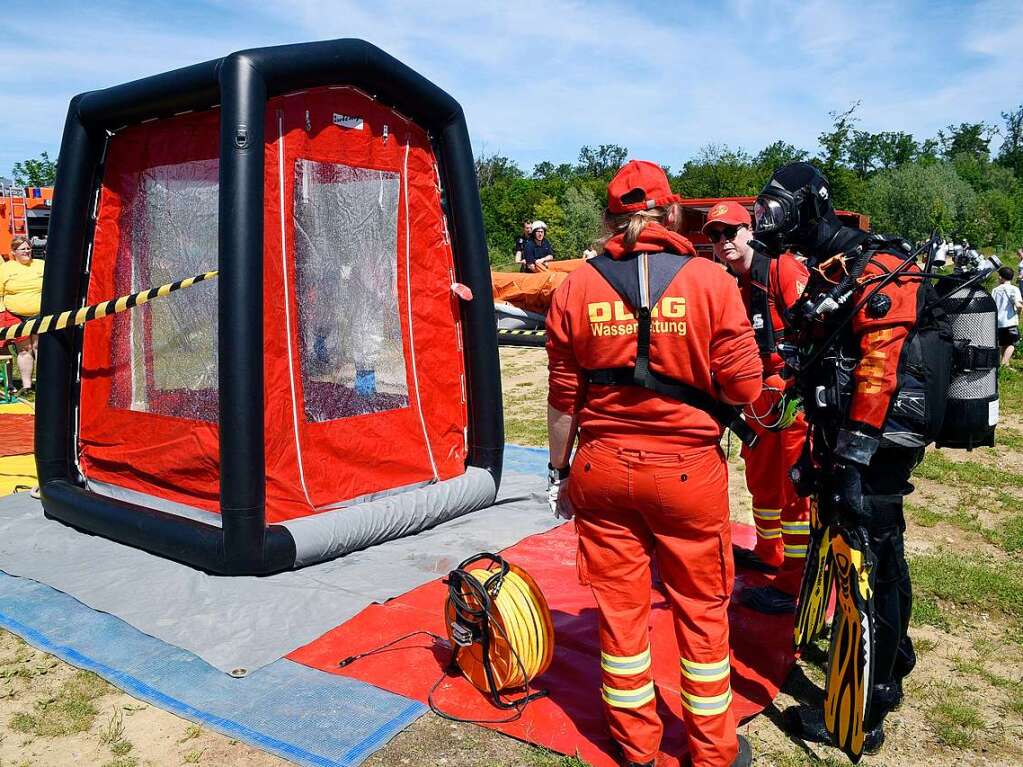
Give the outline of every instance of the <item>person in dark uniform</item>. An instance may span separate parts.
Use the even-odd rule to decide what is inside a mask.
[[[536,220],[530,225],[531,237],[526,241],[523,256],[523,271],[533,272],[546,271],[546,264],[554,259],[554,253],[550,242],[546,237],[547,225],[541,220]]]
[[[524,254],[526,243],[529,240],[531,221],[527,220],[523,222],[523,229],[521,234],[515,238],[513,249],[515,263],[520,265],[520,270],[525,271],[522,267],[524,263]]]
[[[862,721],[863,751],[872,752],[883,744],[885,716],[903,699],[902,683],[916,662],[908,630],[912,600],[910,575],[904,549],[904,498],[913,491],[910,474],[923,457],[926,438],[903,422],[893,422],[899,393],[913,384],[904,362],[916,336],[921,293],[928,288],[911,257],[888,241],[842,225],[832,207],[829,182],[815,166],[796,161],[777,170],[756,200],[754,236],[763,250],[775,257],[789,249],[804,257],[811,276],[803,296],[784,316],[798,338],[799,354],[793,365],[811,429],[812,460],[797,467],[797,484],[816,493],[820,518],[842,530],[864,530],[872,566],[873,631],[872,684],[862,682],[866,716]],[[807,740],[832,741],[821,710],[805,706],[790,708],[784,716],[792,733]],[[833,644],[829,673],[840,673]]]

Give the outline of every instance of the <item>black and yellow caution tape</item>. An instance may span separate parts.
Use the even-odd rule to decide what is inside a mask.
[[[151,300],[219,276],[215,270],[181,280],[84,307],[77,310],[69,310],[55,314],[37,316],[0,330],[0,343],[26,336],[37,335],[62,329],[74,325],[80,325],[145,304]]]
[[[541,347],[545,345],[546,339],[546,332],[541,330],[515,329],[499,328],[497,329],[499,345],[518,346],[534,346]]]

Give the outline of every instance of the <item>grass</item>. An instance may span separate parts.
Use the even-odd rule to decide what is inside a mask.
[[[945,515],[932,509],[921,506],[907,500],[904,507],[906,515],[919,525],[926,528],[932,528],[945,519]]]
[[[956,609],[965,613],[998,612],[1010,617],[1018,629],[1023,627],[1023,565],[1016,563],[997,563],[977,555],[968,556],[944,551],[912,557],[910,564],[914,586],[913,623],[917,625],[931,625],[948,631]]]
[[[123,714],[115,707],[109,720],[100,733],[100,741],[108,745],[121,740],[124,730]]]
[[[504,422],[505,428],[505,437],[507,441],[518,445],[545,447],[547,443],[547,428],[545,423],[536,419],[510,417],[506,417]]]
[[[951,629],[951,622],[933,597],[914,594],[911,617],[911,625],[918,626],[930,626],[947,631]]]
[[[199,737],[202,733],[202,728],[198,725],[192,724],[187,727],[183,736],[176,742],[180,744]]]
[[[102,767],[138,767],[139,763],[138,758],[131,756],[119,756],[103,764]]]
[[[1018,431],[1009,427],[999,426],[996,430],[996,447],[1002,448],[1009,451],[1023,451],[1023,432]]]
[[[183,764],[199,764],[200,761],[205,753],[206,749],[195,749],[188,752],[182,757]]]
[[[999,374],[999,395],[1001,412],[1012,413],[1018,413],[1023,412],[1023,358],[1017,353],[1010,362],[1009,366],[1001,367]]]
[[[973,744],[976,734],[984,728],[984,722],[976,708],[962,696],[963,691],[957,688],[949,687],[942,690],[937,700],[925,713],[926,719],[940,741],[947,746],[960,749],[967,749]]]
[[[79,671],[69,680],[64,683],[55,696],[37,701],[32,713],[22,712],[14,715],[8,725],[17,732],[45,737],[56,737],[89,731],[98,712],[92,701],[110,692],[111,688],[103,679],[89,672]]]
[[[1013,713],[1023,718],[1023,683],[1016,683],[1010,691],[1006,707],[1008,711]]]
[[[527,752],[525,764],[529,767],[587,767],[587,764],[575,756],[564,756],[540,747],[533,747]]]
[[[1013,495],[1002,492],[997,495],[996,500],[1002,510],[1008,514],[1006,518],[1000,521],[996,529],[990,532],[989,537],[990,541],[1004,550],[1008,553],[1014,553],[1023,550],[1023,501]]]
[[[963,484],[981,488],[1023,488],[1023,476],[1013,471],[1002,469],[971,461],[958,462],[945,457],[940,450],[930,450],[920,465],[914,472],[915,476],[947,484]]]

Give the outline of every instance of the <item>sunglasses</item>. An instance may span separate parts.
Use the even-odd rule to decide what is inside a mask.
[[[741,225],[733,225],[722,228],[715,228],[709,229],[706,233],[711,242],[716,244],[724,240],[733,240],[741,228],[745,228]]]

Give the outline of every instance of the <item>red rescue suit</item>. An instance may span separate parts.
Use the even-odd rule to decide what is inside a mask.
[[[591,586],[599,609],[603,701],[612,734],[630,760],[642,762],[656,758],[662,734],[651,670],[649,635],[651,559],[655,553],[673,614],[679,651],[682,703],[694,765],[730,766],[737,753],[736,725],[732,714],[727,609],[733,584],[726,463],[719,445],[722,427],[705,412],[640,387],[591,385],[585,371],[635,365],[638,322],[612,286],[591,266],[572,272],[555,294],[547,319],[550,406],[577,417],[581,441],[572,463],[567,495],[575,511],[580,579]],[[733,279],[713,263],[694,257],[674,276],[655,309],[649,355],[651,369],[732,402],[749,403],[760,393],[762,368],[748,319]],[[645,227],[633,252],[696,254],[689,241],[653,223]],[[625,255],[621,236],[607,243],[607,252],[616,259]]]
[[[807,437],[807,425],[801,413],[789,427],[779,430],[769,428],[779,417],[778,406],[787,384],[780,376],[784,364],[778,353],[764,350],[761,355],[764,368],[764,387],[759,399],[745,409],[746,422],[757,432],[759,439],[753,448],[742,448],[747,486],[751,494],[757,542],[754,550],[760,560],[780,569],[772,586],[795,597],[799,591],[809,537],[809,499],[798,497],[788,471],[798,461]],[[810,276],[806,267],[790,253],[768,262],[766,285],[755,284],[752,270],[738,277],[743,300],[755,328],[769,321],[772,325],[776,342],[780,342],[786,333],[781,312],[795,303],[802,293]],[[754,291],[765,290],[769,317],[760,317]]]
[[[881,316],[872,316],[871,306],[863,306],[852,319],[852,332],[858,340],[860,362],[852,373],[856,384],[847,416],[847,428],[859,429],[870,434],[879,435],[889,411],[892,399],[899,389],[899,368],[902,352],[910,332],[916,324],[920,301],[921,279],[899,278],[883,287],[880,292],[891,304]],[[851,300],[861,302],[862,296],[872,290],[872,283],[899,268],[905,256],[883,252],[874,255],[865,268],[861,280],[865,285],[857,289]],[[920,272],[915,264],[905,271],[910,274]]]

